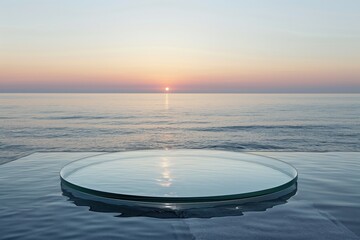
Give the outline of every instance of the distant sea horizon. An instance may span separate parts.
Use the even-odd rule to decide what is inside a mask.
[[[0,162],[7,162],[30,153],[40,151],[120,151],[146,149],[176,149],[181,148],[212,149],[232,151],[360,151],[360,94],[215,94],[196,94],[160,93],[146,94],[68,93],[9,93],[0,95],[0,152]]]
[[[289,92],[285,92],[279,91],[269,92],[263,91],[265,92],[235,92],[237,91],[231,92],[232,91],[224,92],[202,92],[180,91],[173,92],[157,91],[123,91],[125,92],[117,91],[93,91],[95,92],[87,91],[32,91],[19,91],[3,92],[2,93],[0,89],[0,94],[108,94],[163,94],[360,94],[360,91],[355,90],[346,92],[320,92],[322,91],[308,92],[303,91],[295,92],[297,91]]]

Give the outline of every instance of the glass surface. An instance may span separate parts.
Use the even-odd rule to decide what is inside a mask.
[[[104,193],[111,193],[105,197],[137,196],[138,201],[141,197],[160,198],[181,198],[191,200],[191,198],[206,198],[210,200],[223,200],[237,198],[257,196],[282,190],[290,183],[296,182],[297,172],[293,167],[286,163],[274,159],[252,154],[245,153],[205,150],[149,150],[145,151],[124,152],[103,154],[73,162],[67,165],[62,169],[60,174],[63,181],[78,190],[93,194]]]

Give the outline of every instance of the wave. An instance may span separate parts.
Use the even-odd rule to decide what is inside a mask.
[[[297,129],[301,130],[306,129],[306,130],[313,129],[329,129],[329,126],[317,125],[244,125],[239,125],[237,126],[227,126],[217,127],[197,128],[192,128],[191,130],[197,131],[218,132],[236,131],[247,130],[253,130],[272,129]]]
[[[114,117],[108,116],[89,116],[79,115],[75,115],[73,116],[59,116],[51,117],[53,116],[47,117],[35,117],[32,119],[47,120],[66,120],[83,119],[89,120],[106,119],[124,119],[135,118],[131,116],[112,116]]]

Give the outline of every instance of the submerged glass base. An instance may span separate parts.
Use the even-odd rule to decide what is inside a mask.
[[[149,150],[145,151],[122,152],[103,154],[75,161],[63,167],[60,173],[63,188],[77,197],[113,204],[171,208],[175,209],[222,205],[231,203],[242,203],[263,201],[277,198],[288,194],[296,189],[297,173],[296,169],[284,162],[263,156],[246,153],[205,150]]]

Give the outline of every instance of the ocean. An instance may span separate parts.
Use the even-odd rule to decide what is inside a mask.
[[[0,94],[0,239],[161,239],[302,239],[360,239],[360,95],[352,94],[48,94]],[[108,152],[147,149],[190,149],[209,149],[250,152],[284,161],[293,165],[299,172],[297,190],[288,196],[266,202],[176,211],[156,209],[142,209],[110,206],[75,198],[61,188],[59,172],[64,165],[74,160]]]
[[[0,163],[10,161],[33,152],[44,151],[119,151],[145,149],[175,149],[179,148],[214,149],[236,151],[360,151],[360,94],[176,94],[172,94],[0,94]]]

